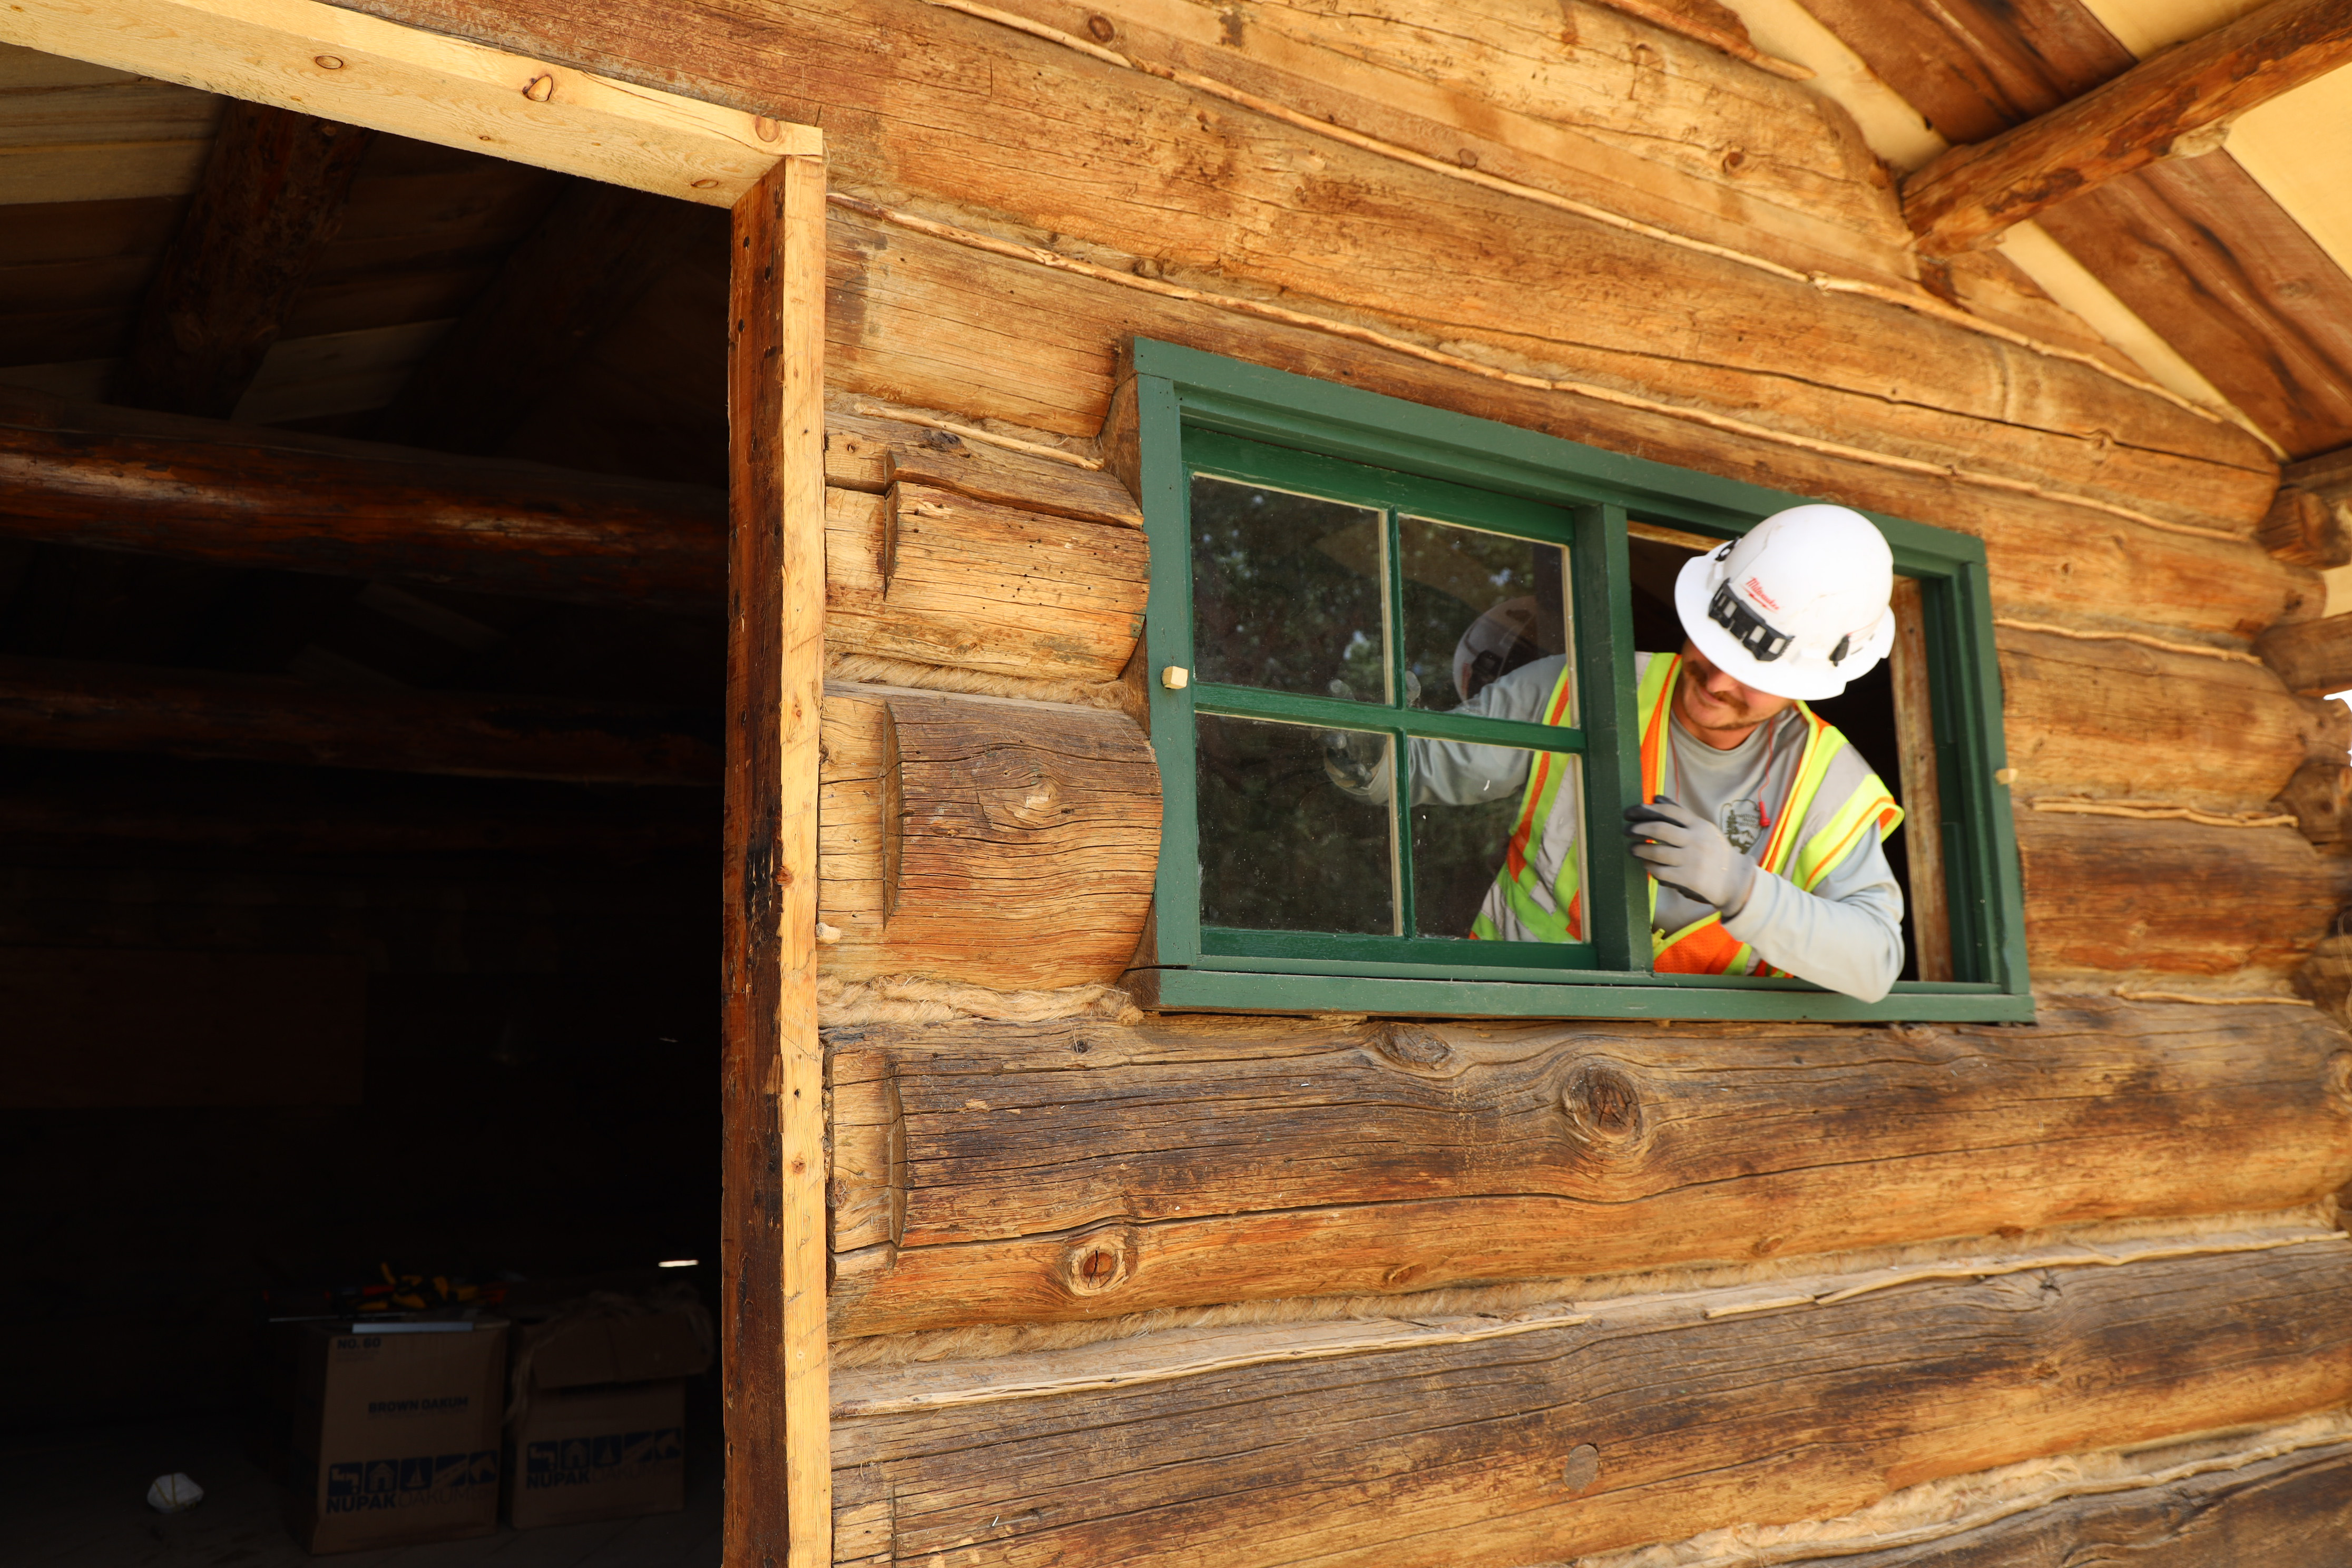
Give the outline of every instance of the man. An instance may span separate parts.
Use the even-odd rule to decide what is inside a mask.
[[[1686,563],[1676,584],[1676,608],[1686,637],[1679,655],[1638,655],[1643,805],[1627,810],[1633,854],[1651,868],[1654,968],[1671,973],[1792,974],[1869,1002],[1884,997],[1901,971],[1903,898],[1881,847],[1903,814],[1865,761],[1803,701],[1835,696],[1892,647],[1892,552],[1869,520],[1843,507],[1807,504],[1772,515],[1741,539]],[[1586,939],[1580,884],[1581,795],[1565,757],[1489,746],[1414,740],[1414,803],[1480,804],[1525,786],[1502,867],[1470,933],[1483,940],[1563,942]],[[1487,682],[1455,711],[1557,724],[1570,710],[1572,671],[1562,656],[1528,662]],[[1334,748],[1332,778],[1359,798],[1386,798],[1386,768],[1365,769]]]

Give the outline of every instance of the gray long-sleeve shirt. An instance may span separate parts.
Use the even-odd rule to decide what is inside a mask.
[[[1775,968],[1867,1002],[1885,996],[1903,967],[1902,896],[1875,831],[1869,831],[1807,891],[1759,867],[1745,904],[1723,919],[1724,929]],[[1670,748],[1663,793],[1716,823],[1751,858],[1759,856],[1769,837],[1770,814],[1786,796],[1806,739],[1804,720],[1792,708],[1727,751],[1709,747],[1670,718]],[[1473,805],[1509,797],[1524,788],[1533,752],[1508,748],[1418,739],[1412,742],[1414,804]],[[1454,711],[1538,723],[1565,661],[1555,656],[1530,663],[1494,681]],[[1654,923],[1668,934],[1706,917],[1711,908],[1662,886],[1658,889]],[[1860,785],[1869,765],[1848,745],[1833,761],[1823,788],[1826,797],[1842,800]],[[1360,791],[1368,798],[1387,798],[1391,787],[1384,766]]]

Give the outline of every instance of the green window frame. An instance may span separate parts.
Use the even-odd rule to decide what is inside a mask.
[[[1889,997],[1868,1004],[1787,978],[1654,974],[1649,967],[1648,885],[1616,825],[1640,790],[1628,517],[1706,537],[1729,539],[1802,498],[1153,340],[1132,343],[1140,498],[1152,560],[1144,644],[1153,742],[1163,781],[1163,834],[1147,966],[1162,1007],[1238,1011],[1849,1021],[2026,1021],[2032,1018],[2013,817],[1997,773],[2005,764],[1985,551],[1977,538],[1874,512],[1901,574],[1919,582],[1927,656],[1955,981],[1899,983]],[[1234,931],[1203,923],[1196,739],[1203,716],[1385,731],[1398,747],[1415,735],[1581,754],[1586,942],[1551,945],[1471,943],[1429,937]],[[1398,517],[1414,513],[1566,549],[1579,727],[1562,728],[1410,708],[1402,699],[1403,637],[1389,636],[1386,703],[1195,680],[1190,497],[1195,472],[1380,510],[1391,626],[1399,625]],[[1390,790],[1397,854],[1410,854],[1407,791]],[[1412,878],[1399,875],[1396,897],[1409,916]]]

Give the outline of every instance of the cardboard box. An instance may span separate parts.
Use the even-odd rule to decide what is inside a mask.
[[[602,1308],[558,1310],[548,1321],[519,1330],[515,1363],[519,1410],[509,1428],[507,1459],[509,1521],[519,1529],[680,1510],[685,1502],[685,1376],[702,1371],[710,1362],[698,1310],[616,1311],[606,1296]]]
[[[304,1323],[294,1325],[299,1381],[292,1436],[295,1533],[309,1551],[320,1553],[492,1534],[497,1525],[508,1324],[500,1319],[469,1321]]]

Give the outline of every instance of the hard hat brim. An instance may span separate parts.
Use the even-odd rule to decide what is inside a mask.
[[[1691,558],[1681,569],[1675,586],[1675,608],[1685,635],[1708,661],[1746,686],[1770,695],[1802,700],[1820,700],[1842,695],[1850,682],[1873,669],[1891,648],[1895,624],[1891,611],[1885,613],[1867,642],[1834,667],[1822,656],[1804,657],[1794,653],[1770,663],[1756,659],[1727,630],[1711,620],[1706,610],[1721,578],[1722,565],[1712,552]]]

